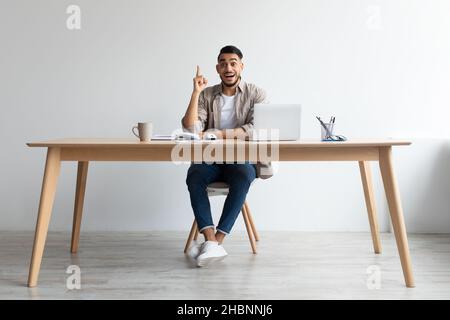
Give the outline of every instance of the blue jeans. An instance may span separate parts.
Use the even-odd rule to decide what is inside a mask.
[[[211,183],[221,181],[226,182],[229,186],[229,192],[225,201],[221,217],[216,229],[225,234],[229,234],[236,220],[245,201],[247,193],[252,182],[256,177],[256,168],[254,164],[244,163],[246,164],[210,164],[202,163],[200,164],[192,164],[188,171],[186,181],[190,195],[191,204],[200,232],[207,228],[214,227],[209,200],[207,192],[207,186]]]

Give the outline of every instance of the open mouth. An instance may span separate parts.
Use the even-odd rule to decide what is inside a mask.
[[[229,73],[228,75],[223,76],[226,78],[224,79],[231,80],[236,76],[233,74],[230,75]]]

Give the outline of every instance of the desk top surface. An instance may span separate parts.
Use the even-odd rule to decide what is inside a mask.
[[[63,139],[48,140],[26,143],[30,147],[125,147],[137,147],[141,148],[166,147],[173,146],[180,143],[190,143],[190,141],[165,141],[161,140],[146,142],[141,142],[134,138],[65,138]],[[280,147],[340,147],[344,146],[349,147],[369,147],[410,145],[411,141],[387,138],[385,139],[351,139],[347,141],[339,141],[323,142],[317,139],[305,139],[294,141],[282,141],[272,142],[266,141],[258,142],[254,141],[228,140],[218,140],[212,141],[208,140],[196,141],[206,144],[214,143],[215,144],[241,143],[254,144],[279,144]]]

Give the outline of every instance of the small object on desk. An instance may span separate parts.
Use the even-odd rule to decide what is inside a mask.
[[[329,137],[329,139],[323,141],[347,141],[347,138],[345,136],[341,135],[333,135]]]
[[[187,132],[179,132],[181,133],[177,133],[175,137],[175,140],[200,140],[200,138],[198,134]]]
[[[132,133],[138,138],[139,138],[141,142],[147,142],[151,140],[152,136],[152,130],[153,126],[151,122],[139,122],[138,124],[132,127]],[[135,129],[136,130],[138,131],[136,133]]]
[[[175,136],[173,135],[166,135],[162,134],[152,135],[152,140],[174,140],[175,138]]]
[[[322,127],[325,131],[326,132],[322,131],[322,140],[326,140],[326,139],[333,134],[330,131],[330,127],[329,129],[330,124],[326,124],[322,121],[320,117],[316,116],[316,117],[320,123]]]
[[[204,139],[207,140],[217,140],[217,136],[215,134],[211,133],[205,133],[204,135]]]
[[[321,125],[321,141],[346,141],[347,139],[345,136],[341,135],[335,135],[334,132],[334,128],[335,118],[333,115],[330,119],[330,123],[324,123],[321,119],[320,117],[316,116]]]

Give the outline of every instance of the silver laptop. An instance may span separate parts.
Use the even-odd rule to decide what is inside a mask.
[[[254,140],[300,140],[301,118],[301,104],[254,104],[254,130],[251,139]]]

